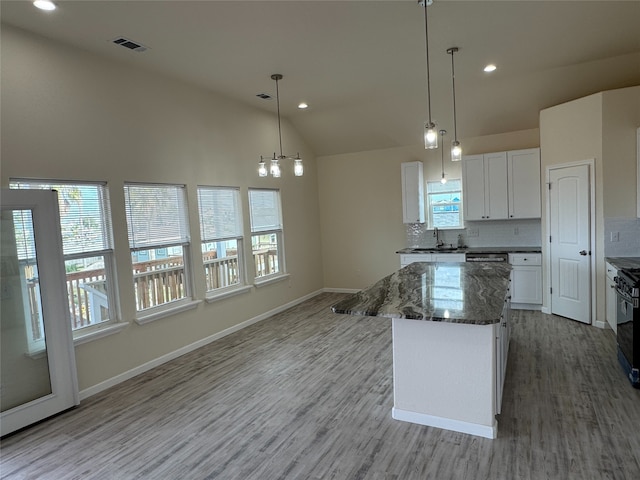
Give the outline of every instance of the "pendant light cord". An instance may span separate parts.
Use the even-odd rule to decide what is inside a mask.
[[[277,77],[275,78],[276,86],[277,111],[278,125],[279,136],[280,158],[284,157],[283,156],[282,142],[281,125],[280,111],[279,94],[278,78]]]
[[[456,97],[455,82],[454,59],[454,54],[457,49],[451,48],[451,59],[452,77],[453,99],[453,109],[454,131],[454,141],[458,142],[457,141],[457,130],[456,107]]]
[[[432,124],[431,110],[430,87],[430,78],[429,55],[429,51],[428,28],[428,21],[427,6],[428,0],[423,0],[424,4],[425,31],[426,62],[427,85],[428,105],[428,111],[429,123]]]

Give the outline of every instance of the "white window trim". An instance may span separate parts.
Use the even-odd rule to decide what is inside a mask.
[[[203,237],[201,230],[200,256],[204,268],[204,262],[202,258],[202,245],[206,243],[214,243],[235,240],[237,244],[238,280],[237,284],[224,287],[220,287],[205,291],[205,299],[208,303],[242,293],[245,291],[250,290],[251,286],[247,284],[247,279],[244,252],[244,236],[243,232],[236,236],[216,238],[212,239]],[[234,190],[237,196],[239,218],[237,219],[240,230],[244,223],[242,208],[242,202],[240,192],[240,187],[232,186],[197,185],[198,205],[198,219],[202,227],[202,220],[200,217],[200,205],[199,201],[200,197],[199,189],[208,190]]]
[[[258,288],[275,283],[286,280],[286,279],[290,278],[290,274],[285,272],[281,273],[277,273],[270,275],[262,277],[257,277],[254,281],[254,287]]]
[[[10,178],[9,183],[21,183],[47,185],[55,186],[60,185],[79,186],[89,185],[104,186],[107,197],[99,197],[99,200],[105,203],[110,231],[105,233],[111,244],[111,248],[100,250],[63,254],[63,262],[78,259],[102,256],[104,259],[105,283],[107,287],[107,299],[111,316],[103,321],[89,326],[76,329],[72,329],[72,337],[75,346],[123,330],[128,323],[121,321],[120,299],[115,270],[115,248],[113,236],[113,218],[110,199],[108,182],[104,181],[35,178]],[[43,340],[36,341],[28,340],[28,351],[26,355],[32,358],[39,358],[46,350]]]
[[[245,293],[249,292],[253,286],[244,284],[242,285],[235,285],[228,287],[223,287],[213,290],[209,290],[205,297],[206,303],[211,303]]]
[[[134,320],[137,324],[142,325],[170,316],[186,311],[197,308],[202,302],[202,300],[184,299],[174,301],[159,306],[153,307],[139,313]],[[145,314],[140,314],[147,311],[149,312]]]
[[[462,179],[456,179],[451,179],[448,181],[456,181],[460,182],[460,189],[452,189],[451,192],[460,192],[459,213],[460,222],[458,226],[450,226],[436,227],[440,230],[460,230],[465,228],[463,201],[464,203],[462,188]],[[433,224],[433,213],[430,207],[430,195],[435,195],[448,192],[435,192],[431,193],[428,188],[430,183],[436,184],[441,182],[427,182],[425,199],[427,212],[427,230],[433,231],[436,228]]]
[[[79,334],[73,338],[74,347],[75,346],[90,342],[101,338],[119,333],[130,325],[130,322],[118,322],[116,323],[105,323],[97,325],[93,327],[89,327],[85,333],[81,330],[75,330]]]

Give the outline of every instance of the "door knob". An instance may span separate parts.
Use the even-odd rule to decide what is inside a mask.
[[[587,251],[585,250],[581,250],[579,253],[580,255],[585,256],[587,255]]]

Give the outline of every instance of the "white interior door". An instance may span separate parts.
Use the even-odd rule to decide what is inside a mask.
[[[551,185],[549,202],[550,208],[550,232],[551,238],[550,247],[551,269],[551,313],[586,323],[591,323],[590,270],[590,182],[588,164],[552,169],[548,172]]]
[[[2,386],[0,390],[0,433],[5,435],[69,408],[79,403],[75,360],[65,285],[65,275],[56,191],[38,190],[1,190],[0,252],[1,299],[0,306],[0,378]]]

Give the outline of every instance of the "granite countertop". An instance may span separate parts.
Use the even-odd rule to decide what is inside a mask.
[[[381,280],[369,287],[332,306],[332,312],[337,313],[364,316],[380,316],[384,317],[481,325],[495,324],[500,321],[509,287],[511,266],[504,263],[441,263],[419,262],[407,266]]]
[[[522,247],[511,246],[507,247],[465,247],[453,249],[449,248],[423,247],[409,247],[396,251],[397,254],[420,254],[443,253],[523,253],[541,253],[541,247]]]
[[[607,257],[604,259],[618,270],[622,269],[640,268],[640,257]]]

